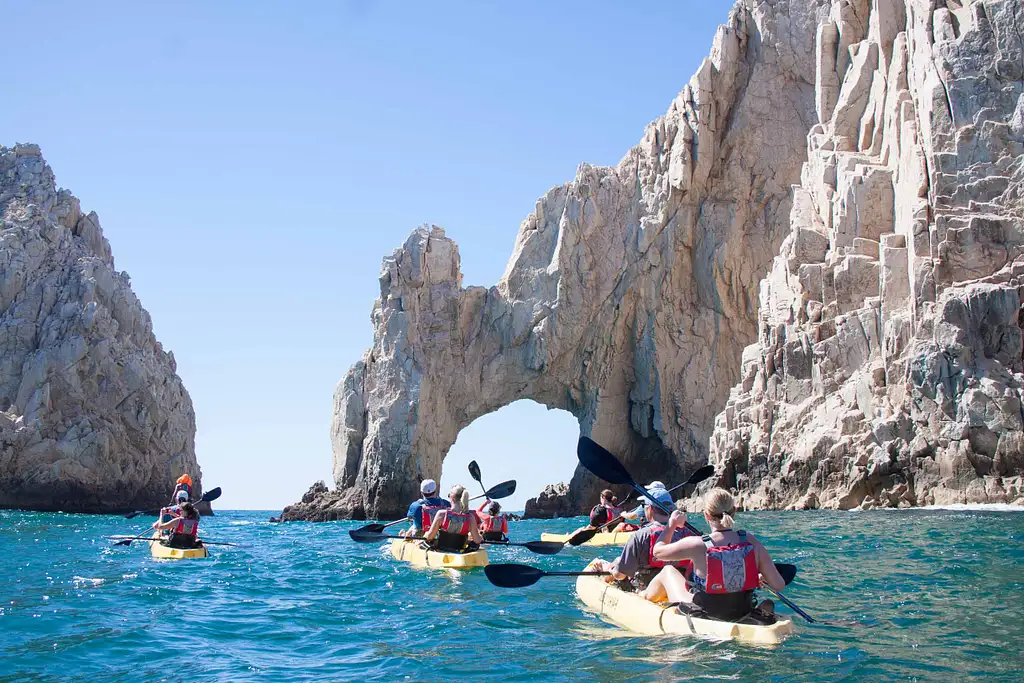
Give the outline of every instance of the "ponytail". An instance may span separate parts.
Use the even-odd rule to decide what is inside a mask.
[[[716,488],[708,492],[705,499],[705,512],[712,527],[716,530],[725,530],[732,529],[734,525],[735,501],[732,495],[727,490]]]
[[[453,506],[454,512],[465,512],[469,506],[469,495],[467,490],[462,485],[455,485],[450,492],[450,496]]]

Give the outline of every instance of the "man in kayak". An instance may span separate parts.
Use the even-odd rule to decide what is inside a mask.
[[[476,514],[468,508],[469,493],[462,485],[456,485],[450,490],[449,499],[452,506],[448,509],[442,509],[437,512],[423,539],[434,549],[449,552],[461,552],[470,540],[479,547],[483,540],[479,531]]]
[[[632,532],[642,527],[645,523],[645,519],[650,520],[645,515],[645,507],[642,503],[633,510],[619,513],[622,517],[624,521],[614,528],[613,532]],[[645,487],[648,491],[659,490],[666,490],[665,484],[660,481],[653,481]],[[669,505],[671,505],[671,497],[669,494]]]
[[[420,488],[421,492],[421,498],[413,502],[408,509],[406,516],[411,519],[412,525],[401,536],[421,536],[425,529],[429,528],[434,517],[438,511],[451,507],[448,501],[436,496],[437,484],[434,479],[426,479],[421,482]]]
[[[178,514],[165,522],[158,521],[152,525],[154,529],[169,532],[166,544],[173,548],[192,548],[197,547],[198,543],[197,535],[200,516],[194,505],[187,501],[173,508]]]
[[[611,572],[604,580],[610,583],[618,581],[620,586],[626,589],[622,582],[628,582],[631,589],[644,592],[652,581],[667,564],[653,556],[654,545],[661,537],[668,517],[647,498],[642,497],[645,518],[650,522],[634,533],[627,542],[619,558],[613,563],[601,563],[597,570]],[[655,500],[667,506],[673,505],[671,495],[663,488],[647,489]],[[690,532],[680,528],[675,538],[682,538]],[[681,562],[679,568],[684,572],[689,572],[689,563]]]
[[[506,516],[501,513],[501,505],[497,502],[486,499],[477,511],[477,515],[480,532],[484,540],[504,542],[508,540],[508,524]]]
[[[785,582],[775,566],[769,553],[754,535],[734,528],[735,502],[731,494],[722,489],[712,489],[705,497],[704,516],[713,531],[704,537],[693,536],[679,540],[673,534],[687,523],[684,511],[673,512],[654,546],[653,553],[657,561],[668,562],[688,561],[692,563],[691,583],[677,570],[667,566],[650,585],[649,592],[654,597],[664,597],[670,602],[695,605],[713,618],[735,621],[749,615],[754,609],[754,590],[763,584],[779,592],[785,588]],[[774,604],[766,600],[757,610],[768,616],[774,612]]]
[[[178,490],[175,494],[175,504],[162,508],[159,514],[159,522],[162,523],[173,517],[180,516],[183,504],[189,502],[189,494],[183,490]]]
[[[184,491],[186,494],[186,500],[191,500],[192,496],[192,479],[188,474],[184,474],[177,479],[175,488],[172,494],[172,501],[177,502],[178,498],[177,497],[180,492]]]

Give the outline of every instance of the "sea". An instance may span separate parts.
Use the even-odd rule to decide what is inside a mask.
[[[0,681],[486,681],[490,682],[613,681],[1020,681],[1024,679],[1024,519],[1021,508],[988,507],[854,512],[751,512],[738,514],[737,523],[761,538],[777,561],[796,564],[800,570],[785,594],[818,622],[809,625],[776,600],[778,614],[794,619],[797,631],[778,647],[763,647],[680,636],[645,637],[629,633],[587,611],[575,595],[573,579],[547,576],[531,587],[512,590],[491,586],[483,572],[419,569],[394,561],[382,543],[355,544],[347,532],[365,522],[269,523],[273,511],[222,511],[202,521],[202,536],[218,543],[204,561],[153,560],[145,543],[114,547],[111,535],[145,533],[149,519],[0,510]],[[580,570],[594,556],[615,557],[616,548],[567,548],[555,556],[534,555],[525,548],[492,548],[489,561],[528,564],[548,570]],[[510,532],[514,541],[537,540],[542,532],[569,532],[586,522],[582,518],[512,522]]]

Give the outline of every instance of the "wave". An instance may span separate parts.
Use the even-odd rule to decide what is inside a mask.
[[[1020,512],[1024,512],[1024,506],[1018,505],[989,503],[987,504],[954,504],[925,506],[915,509],[926,510],[968,511],[983,511]]]

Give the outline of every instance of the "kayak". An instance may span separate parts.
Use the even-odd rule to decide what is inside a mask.
[[[149,541],[151,554],[153,558],[160,559],[168,559],[173,560],[205,558],[209,556],[206,546],[201,546],[197,548],[186,549],[172,548],[162,541],[159,532],[153,534],[153,540]]]
[[[426,549],[421,546],[419,540],[404,540],[394,539],[391,544],[391,553],[395,559],[406,562],[414,566],[432,568],[469,569],[488,566],[488,558],[486,550],[480,549],[469,552],[444,552]]]
[[[598,533],[590,540],[580,546],[624,546],[634,532],[614,532]],[[572,534],[561,534],[541,533],[541,540],[548,541],[567,543]]]
[[[763,645],[777,645],[795,630],[791,620],[779,620],[770,625],[746,624],[695,617],[678,611],[674,608],[648,601],[638,594],[624,591],[612,584],[608,584],[599,576],[579,576],[576,583],[577,596],[589,608],[608,620],[633,632],[644,635],[657,635],[670,634],[703,636],[716,639]],[[588,571],[593,569],[594,560],[587,567]]]

